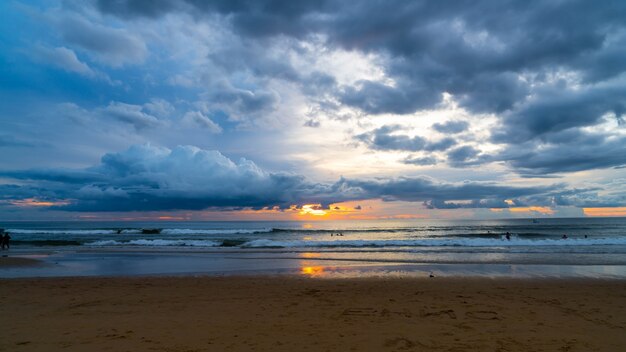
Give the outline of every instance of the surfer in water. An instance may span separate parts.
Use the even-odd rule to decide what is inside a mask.
[[[511,240],[511,236],[509,232],[507,232],[505,236],[506,239],[510,241]]]

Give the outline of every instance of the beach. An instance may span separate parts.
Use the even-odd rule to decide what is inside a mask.
[[[556,219],[538,223],[525,220],[489,221],[371,222],[304,223],[226,222],[120,223],[83,222],[63,223],[17,223],[7,226],[13,237],[12,247],[0,256],[0,313],[4,338],[0,340],[0,351],[410,351],[622,351],[626,345],[626,220]],[[159,228],[161,233],[143,233],[145,228]],[[563,232],[570,234],[567,240],[560,239]],[[510,230],[511,238],[502,237]]]
[[[76,278],[8,279],[0,280],[0,313],[4,335],[0,342],[1,351],[233,351],[464,351],[621,351],[626,345],[626,282],[622,280],[502,278],[390,278],[324,279],[286,275],[270,276],[98,277]]]

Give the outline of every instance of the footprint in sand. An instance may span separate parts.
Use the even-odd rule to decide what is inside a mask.
[[[402,337],[398,337],[398,338],[391,339],[387,339],[384,344],[385,347],[396,348],[394,349],[401,350],[408,350],[416,346],[416,343],[406,338]]]
[[[496,312],[492,311],[470,311],[465,313],[466,316],[470,318],[482,320],[499,320],[498,314]]]
[[[342,315],[349,316],[372,316],[376,315],[377,311],[376,309],[372,308],[348,308],[343,311]]]
[[[420,310],[420,317],[424,317],[439,316],[447,315],[450,319],[457,319],[457,317],[454,311],[455,310],[450,309],[448,310],[443,310],[437,311],[427,312],[424,310]]]

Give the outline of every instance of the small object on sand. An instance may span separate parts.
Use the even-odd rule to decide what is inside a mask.
[[[430,278],[434,278],[435,277],[431,272],[429,275]]]

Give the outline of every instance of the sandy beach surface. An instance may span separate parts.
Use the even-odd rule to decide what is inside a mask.
[[[0,269],[6,268],[17,267],[23,267],[38,266],[43,265],[43,262],[39,260],[27,258],[19,257],[0,256]]]
[[[365,351],[626,351],[626,281],[463,278],[412,278],[320,279],[288,276],[248,277],[149,277],[20,279],[0,280],[0,312],[3,335],[0,344],[1,351]]]

